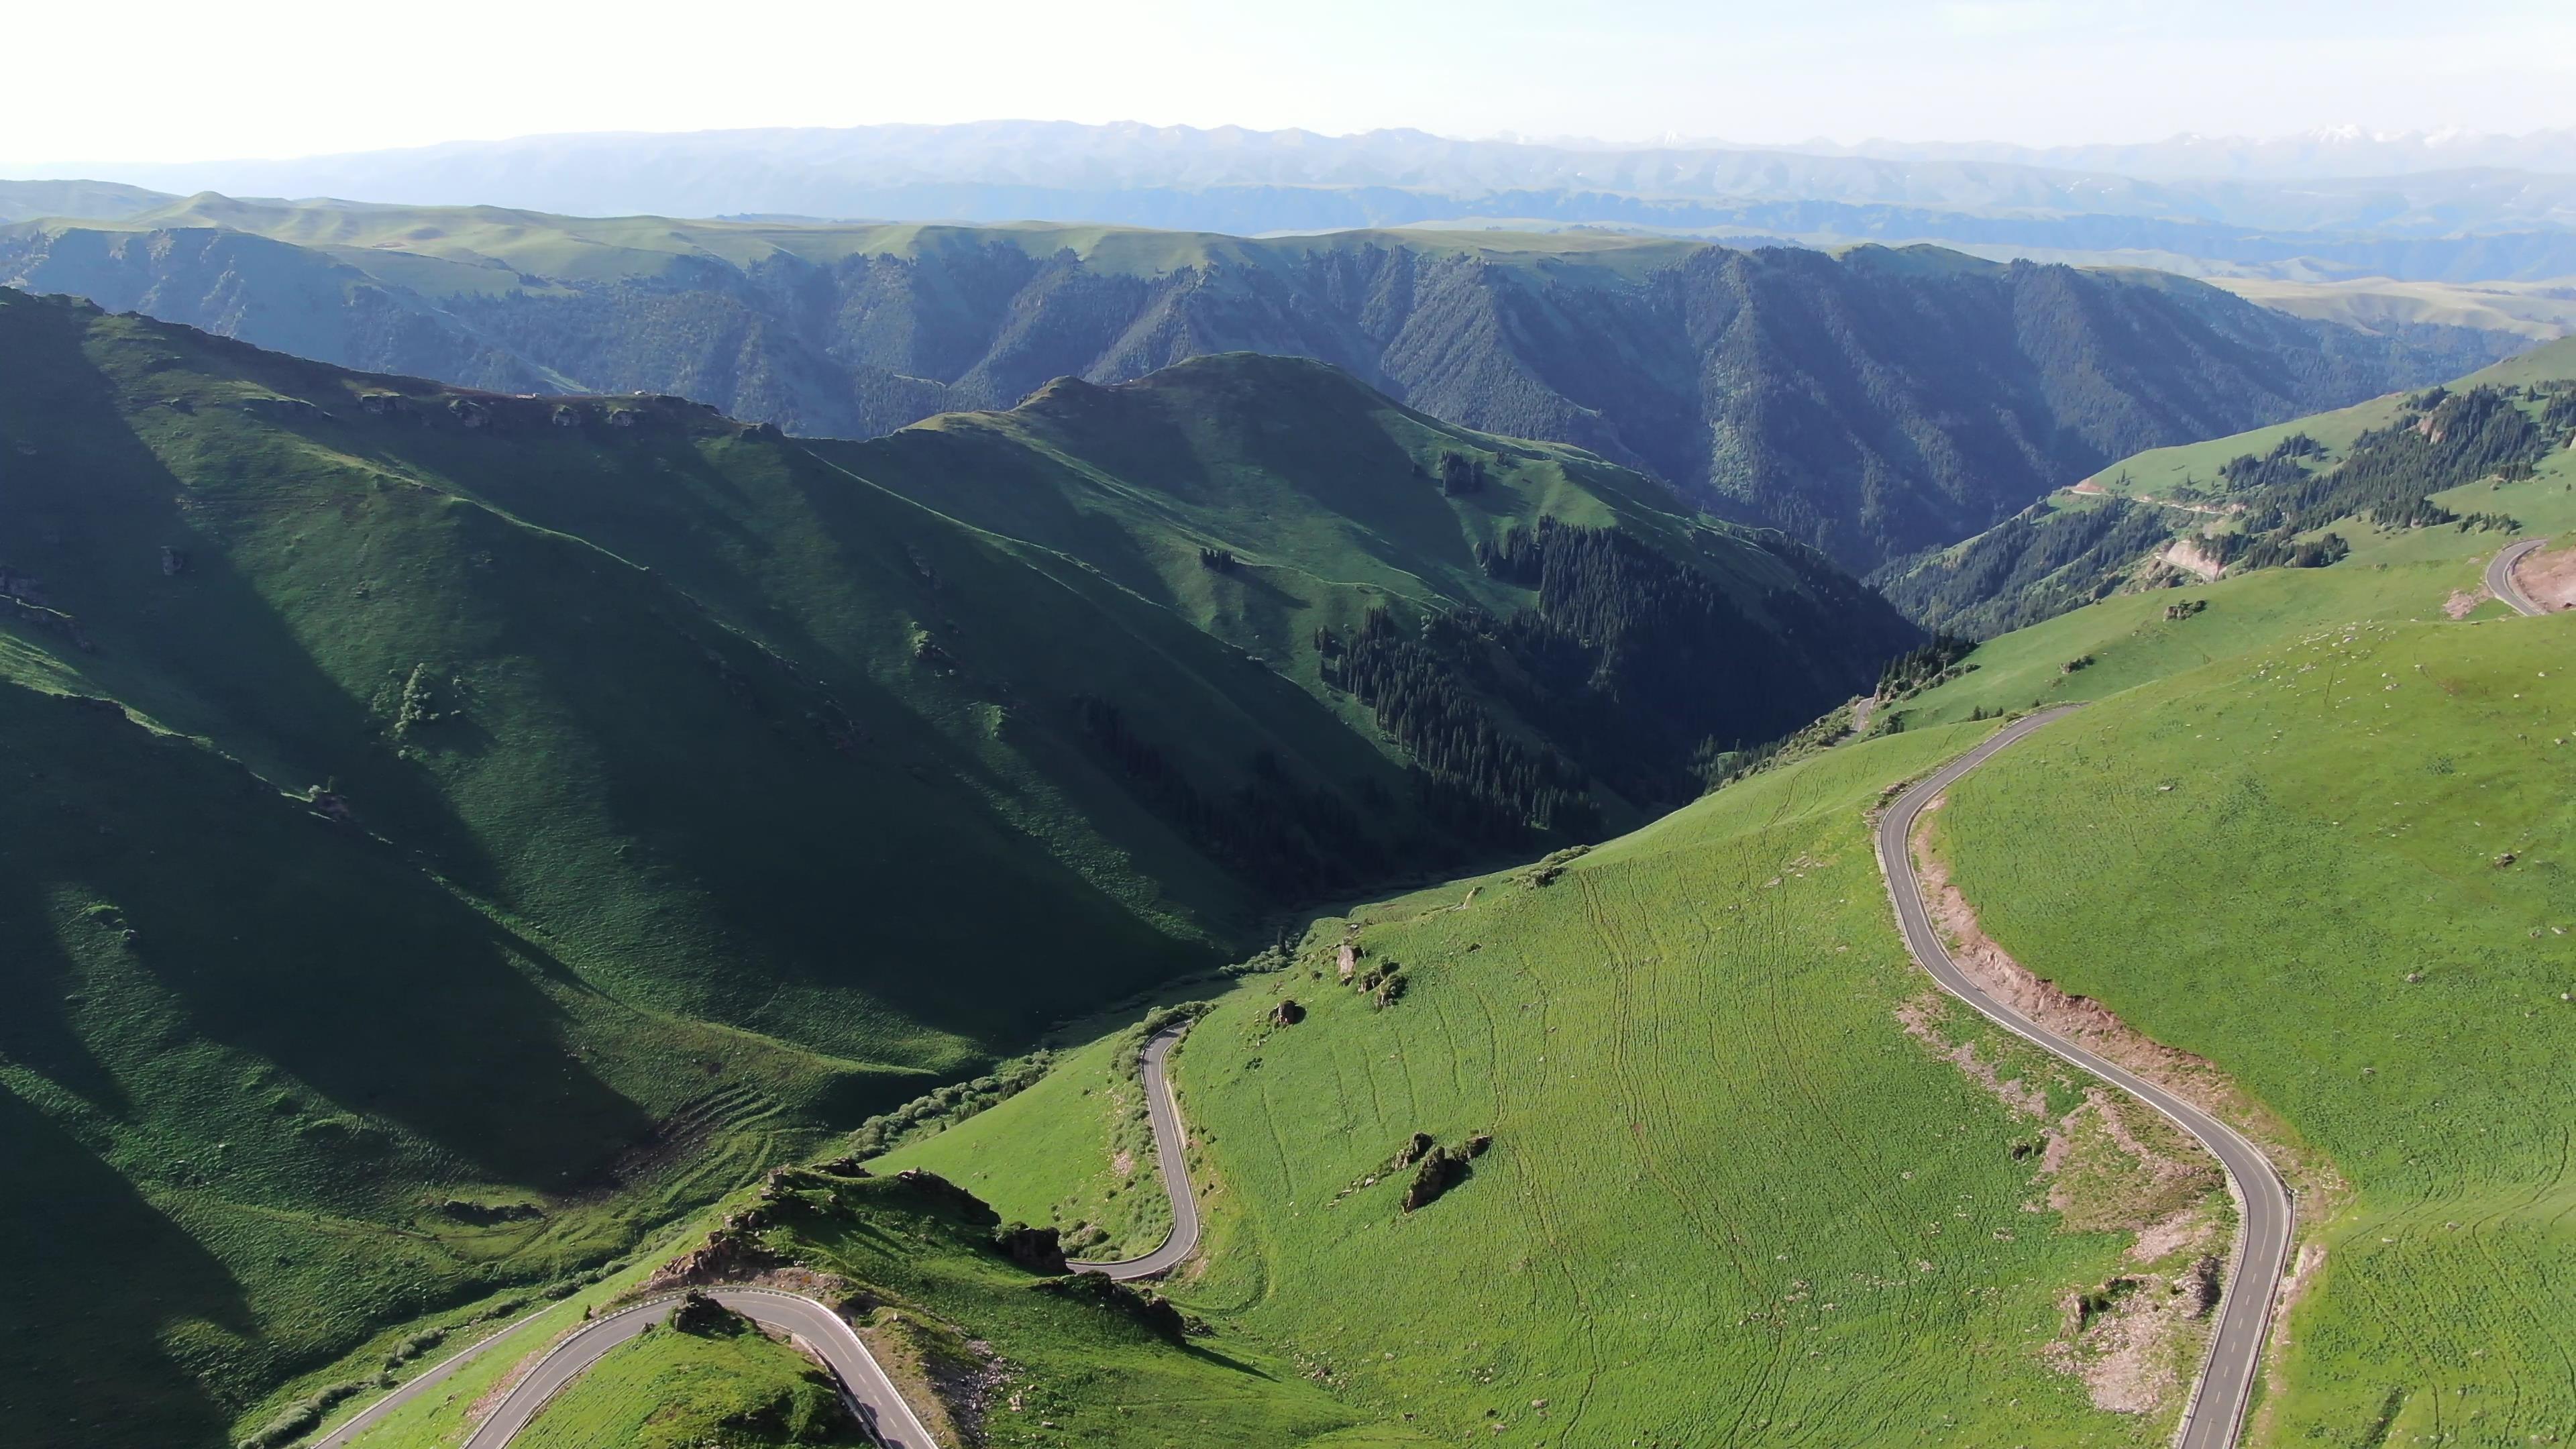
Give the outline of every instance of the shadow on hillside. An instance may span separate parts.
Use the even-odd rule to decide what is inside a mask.
[[[0,727],[51,763],[43,790],[0,803],[0,820],[45,849],[9,871],[0,916],[36,947],[13,958],[39,964],[19,1000],[46,1003],[26,1037],[64,1068],[66,1089],[105,1093],[119,1117],[232,1135],[315,1195],[360,1209],[404,1175],[397,1147],[369,1117],[397,1122],[484,1177],[550,1190],[650,1130],[648,1115],[569,1056],[560,1006],[511,961],[490,921],[353,828],[326,820],[186,741],[154,734],[114,715],[22,689],[0,688]],[[55,893],[113,908],[92,929],[87,1035],[60,1001],[77,966],[53,935],[46,906]],[[271,1091],[179,1048],[200,1036],[264,1059],[327,1102],[254,1100]]]
[[[116,403],[127,382],[92,363],[75,337],[23,339],[37,358],[13,392],[31,416],[12,424],[12,435],[34,437],[42,472],[0,498],[0,537],[38,541],[11,564],[43,578],[57,606],[75,615],[100,647],[96,654],[78,653],[51,636],[35,637],[74,670],[174,728],[208,737],[288,789],[331,783],[381,829],[435,856],[444,875],[481,894],[495,892],[493,866],[427,770],[394,754],[366,697],[327,672],[316,650],[337,648],[381,625],[364,614],[372,606],[342,577],[358,563],[286,551],[257,585],[227,555],[257,527],[280,528],[279,511],[302,503],[287,491],[309,487],[317,504],[333,498],[304,456],[272,446],[288,434],[200,407],[184,426],[199,455],[186,481],[169,471]],[[338,507],[312,510],[325,518],[345,519],[367,506],[367,483],[350,477],[337,489]],[[281,612],[281,599],[306,609],[302,637]]]
[[[256,1332],[242,1292],[225,1267],[74,1137],[16,1094],[0,1087],[0,1243],[7,1242],[11,1269],[0,1277],[0,1336],[11,1345],[0,1380],[0,1413],[6,1417],[8,1443],[30,1449],[94,1449],[103,1444],[214,1444],[226,1442],[231,1415],[197,1381],[198,1365],[183,1362],[162,1345],[168,1330],[194,1321],[237,1339]]]

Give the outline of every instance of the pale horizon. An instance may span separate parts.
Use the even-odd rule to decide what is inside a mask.
[[[732,8],[711,34],[703,9],[643,5],[610,22],[560,0],[517,5],[505,29],[294,2],[264,7],[260,22],[156,0],[119,14],[113,37],[87,12],[48,9],[16,18],[19,54],[81,61],[24,66],[0,101],[0,172],[63,175],[84,167],[279,159],[552,135],[958,124],[1004,117],[1348,135],[1399,128],[1453,138],[1637,146],[1677,139],[1763,149],[1835,144],[2062,146],[2152,144],[2181,136],[2267,140],[2331,131],[2518,135],[2576,125],[2576,15],[2532,0],[2470,0],[2435,12],[2383,0],[2243,6],[2192,0],[2153,6],[2121,0],[1993,0],[1913,6],[1882,0],[1785,12],[1647,0],[1575,13],[1529,0],[1502,0],[1470,15],[1327,0],[1299,12],[1297,22],[1157,0],[1114,22],[1024,0],[1000,0],[962,30],[948,15],[781,0]]]

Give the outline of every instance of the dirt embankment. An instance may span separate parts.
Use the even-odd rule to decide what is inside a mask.
[[[2218,579],[2224,571],[2224,565],[2201,548],[2197,538],[2183,537],[2174,540],[2159,556],[2162,562],[2196,575],[2205,581]]]
[[[2025,968],[1982,931],[1974,910],[1951,880],[1946,863],[1929,848],[1932,829],[1946,798],[1926,806],[1911,845],[1930,913],[1950,942],[1957,965],[1983,990],[2043,1026],[2222,1118],[2254,1141],[2297,1189],[2338,1196],[2345,1186],[2329,1164],[2297,1146],[2286,1125],[2250,1097],[2211,1062],[2157,1042],[2134,1029],[2094,999],[2068,993]]]
[[[2234,1220],[2218,1165],[2199,1144],[2155,1110],[2124,1094],[2089,1085],[2072,1111],[2052,1115],[2046,1091],[2027,1075],[2009,1080],[1969,1042],[1955,1044],[1941,1025],[1946,1018],[1972,1019],[1946,996],[1930,992],[1899,1010],[1905,1027],[2039,1128],[2033,1186],[2046,1189],[2044,1204],[2068,1231],[2126,1231],[2134,1234],[2125,1269],[2101,1284],[2080,1286],[2065,1295],[2060,1335],[2041,1351],[2051,1367],[2082,1379],[2095,1406],[2115,1413],[2156,1414],[2175,1409],[2195,1373],[2231,1244]],[[1988,936],[1930,844],[1937,799],[1926,811],[1911,844],[1929,908],[1962,970],[1989,994],[2045,1027],[2217,1114],[2254,1139],[2313,1198],[2339,1198],[2344,1186],[2323,1161],[2293,1149],[2287,1132],[2211,1063],[2146,1038],[2095,1001],[2066,992],[2023,967]],[[2062,1089],[2076,1085],[2074,1069],[2050,1057],[2043,1068]]]
[[[2576,608],[2576,544],[2556,549],[2539,549],[2517,561],[2512,570],[2513,581],[2534,603],[2551,612]]]

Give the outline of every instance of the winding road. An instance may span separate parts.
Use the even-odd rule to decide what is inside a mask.
[[[2069,704],[2031,715],[2007,727],[1907,790],[1881,818],[1876,847],[1907,947],[1941,987],[2002,1027],[2154,1107],[2206,1146],[2223,1166],[2242,1218],[2209,1348],[2176,1434],[2178,1449],[2231,1449],[2238,1442],[2286,1266],[2296,1217],[2292,1198],[2268,1159],[2250,1141],[2210,1113],[2051,1031],[1990,996],[1961,970],[1929,915],[1909,848],[1914,825],[1928,804],[1992,756],[2076,707]]]
[[[774,1290],[744,1287],[714,1287],[704,1290],[719,1303],[768,1328],[784,1332],[822,1358],[835,1375],[855,1415],[885,1449],[937,1449],[936,1443],[847,1322],[817,1300]],[[675,1294],[632,1305],[595,1320],[557,1345],[527,1372],[467,1439],[465,1449],[500,1449],[521,1431],[551,1399],[611,1351],[671,1316],[681,1299]]]
[[[2490,592],[2519,614],[2527,616],[2539,616],[2548,612],[2523,592],[2514,577],[2515,568],[2523,558],[2541,547],[2548,540],[2535,538],[2515,543],[2502,550],[2489,564],[2485,573],[2485,583]]]
[[[1201,1230],[1200,1216],[1183,1151],[1185,1139],[1175,1097],[1167,1078],[1164,1063],[1189,1026],[1185,1023],[1165,1028],[1150,1040],[1141,1055],[1141,1071],[1159,1168],[1173,1216],[1174,1227],[1161,1246],[1141,1257],[1107,1262],[1073,1261],[1070,1265],[1075,1272],[1097,1272],[1122,1281],[1156,1278],[1182,1263],[1197,1249]]]
[[[718,1302],[764,1326],[787,1334],[819,1356],[833,1372],[853,1412],[884,1449],[939,1449],[935,1440],[848,1323],[819,1300],[774,1289],[716,1286],[704,1290]],[[548,1403],[607,1354],[673,1314],[683,1294],[674,1292],[637,1302],[592,1321],[563,1339],[519,1379],[467,1439],[464,1449],[503,1449]],[[1169,1054],[1189,1027],[1186,1022],[1163,1029],[1148,1042],[1139,1061],[1159,1164],[1175,1222],[1163,1245],[1141,1257],[1111,1262],[1071,1262],[1074,1272],[1096,1272],[1123,1281],[1160,1277],[1196,1251],[1202,1223],[1188,1175],[1177,1103],[1165,1070]],[[439,1384],[538,1316],[533,1314],[427,1370],[317,1441],[311,1449],[343,1449],[393,1410]]]

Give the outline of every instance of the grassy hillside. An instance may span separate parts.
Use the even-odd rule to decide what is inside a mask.
[[[1937,629],[1981,638],[2011,632],[2116,593],[2155,590],[2217,574],[2330,562],[2349,549],[2375,563],[2461,553],[2447,532],[2475,531],[2475,547],[2492,551],[2497,533],[2557,528],[2576,469],[2576,342],[2562,339],[2423,393],[2395,395],[2235,435],[2140,453],[2058,493],[1984,534],[1881,571],[1873,580],[1910,616]]]
[[[2322,628],[2103,702],[2049,730],[1960,787],[1943,819],[1945,847],[1991,932],[2033,970],[2108,1005],[2160,1042],[2213,1060],[2334,1160],[2351,1194],[2305,1208],[2321,1262],[2285,1325],[2282,1391],[2265,1410],[2270,1442],[2521,1444],[2558,1433],[2576,1404],[2566,1366],[2571,1320],[2564,1109],[2576,1029],[2564,996],[2576,972],[2563,872],[2571,844],[2569,727],[2576,719],[2564,620]]]
[[[867,1445],[869,1438],[842,1404],[829,1374],[785,1342],[773,1340],[745,1319],[736,1316],[698,1331],[661,1325],[611,1353],[551,1403],[516,1442],[536,1449],[699,1449],[707,1444],[742,1449],[816,1445]]]
[[[137,216],[0,229],[0,282],[132,308],[335,363],[510,391],[672,392],[805,434],[864,438],[948,409],[1008,407],[1061,374],[1115,383],[1206,353],[1247,350],[1331,361],[1431,415],[1483,430],[1566,441],[1663,477],[1730,516],[1781,527],[1857,569],[1972,534],[2123,454],[2253,426],[2465,371],[2496,356],[2489,334],[2423,329],[2400,338],[2290,316],[2160,273],[1990,263],[1929,247],[1746,251],[1647,237],[1368,230],[1260,239],[1100,226],[975,227],[569,217],[485,207],[302,205],[201,195]]]
[[[1137,1294],[1088,1295],[1009,1259],[994,1242],[995,1214],[946,1185],[793,1168],[661,1235],[638,1260],[512,1323],[454,1375],[377,1420],[352,1442],[360,1449],[453,1449],[469,1431],[475,1406],[544,1353],[567,1330],[648,1290],[676,1256],[726,1236],[737,1262],[773,1270],[843,1312],[942,1443],[1025,1445],[1078,1442],[1153,1449],[1176,1442],[1350,1448],[1428,1443],[1399,1423],[1379,1424],[1339,1403],[1242,1335],[1159,1315]],[[533,1421],[530,1441],[557,1445],[630,1442],[756,1446],[843,1442],[840,1420],[815,1412],[811,1361],[748,1335],[655,1332],[613,1352]],[[403,1378],[477,1340],[487,1323],[438,1321],[368,1352],[396,1360]],[[361,1358],[296,1387],[300,1394],[374,1365]],[[373,1399],[373,1386],[330,1409],[326,1421],[338,1424]],[[717,1226],[748,1212],[765,1221],[745,1232]],[[525,1312],[507,1301],[480,1311]]]
[[[1317,365],[1211,358],[1170,379],[827,453],[669,398],[522,399],[358,375],[55,299],[0,297],[0,728],[28,783],[0,803],[0,931],[21,944],[0,972],[20,1010],[0,1025],[0,1152],[43,1167],[0,1182],[0,1211],[45,1265],[0,1298],[0,1327],[31,1346],[0,1392],[48,1442],[206,1443],[288,1380],[423,1315],[576,1274],[820,1135],[1024,1048],[1052,1023],[1263,943],[1289,904],[1643,817],[1716,752],[1850,695],[1911,632],[1834,570],[1786,540],[1656,512],[1652,485],[1577,453],[1443,427]],[[1622,694],[1681,661],[1691,692]],[[1601,568],[1550,583],[1550,548]],[[145,1265],[84,1289],[99,1263]]]
[[[46,217],[115,218],[160,209],[180,200],[175,196],[118,183],[76,180],[10,181],[0,181],[0,225]]]
[[[2292,314],[2378,330],[2400,331],[2413,326],[2469,327],[2517,335],[2538,343],[2576,333],[2576,288],[2569,279],[2473,282],[2403,281],[2380,276],[2321,282],[2248,277],[2213,277],[2212,284],[2237,295]]]
[[[1192,1309],[1267,1340],[1347,1402],[1455,1442],[2160,1443],[2196,1343],[2191,1326],[2136,1351],[2126,1372],[2160,1389],[2141,1413],[2103,1412],[2073,1366],[2105,1379],[2100,1346],[2066,1315],[2075,1295],[2122,1274],[2174,1273],[2170,1245],[2132,1257],[2136,1230],[2152,1221],[2216,1222],[2212,1185],[2150,1122],[2127,1123],[2180,1174],[2164,1179],[2084,1125],[2082,1083],[1929,999],[1890,930],[1863,813],[1885,790],[1976,738],[1961,728],[1872,742],[1763,774],[1567,863],[1458,883],[1321,922],[1292,969],[1250,978],[1192,1031],[1176,1068],[1211,1220],[1207,1253],[1175,1290]],[[1099,1127],[1087,1098],[1027,1092],[952,1130],[998,1195],[1018,1155]],[[1389,1164],[1416,1131],[1448,1150],[1490,1133],[1463,1180],[1417,1211],[1400,1205],[1418,1169]],[[2043,1167],[2036,1143],[2062,1117],[2068,1144]],[[2018,1110],[1944,1054],[1993,1070]],[[1357,982],[1339,980],[1337,949],[1355,946]],[[1389,971],[1406,984],[1383,994],[1362,985]],[[1283,997],[1304,1009],[1293,1025],[1276,1023]]]
[[[1008,1113],[989,1110],[890,1151],[869,1165],[885,1173],[917,1168],[937,1173],[986,1198],[1005,1219],[1059,1228],[1069,1252],[1098,1262],[1141,1255],[1162,1244],[1172,1225],[1169,1202],[1159,1182],[1141,1083],[1134,1065],[1144,1034],[1122,1028],[1066,1052]]]

